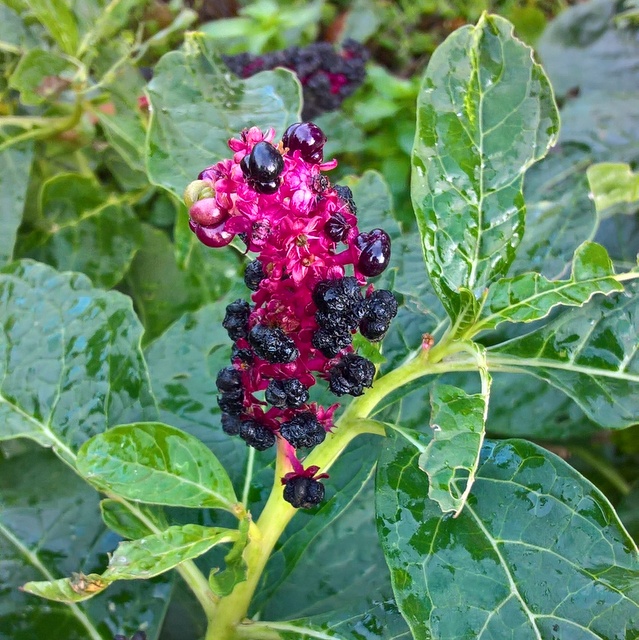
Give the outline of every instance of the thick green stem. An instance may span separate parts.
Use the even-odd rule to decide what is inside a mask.
[[[368,419],[372,411],[387,395],[406,384],[423,376],[453,370],[468,370],[477,368],[475,360],[464,355],[444,364],[441,360],[461,350],[455,345],[442,343],[430,351],[422,350],[413,359],[377,380],[372,388],[352,402],[336,424],[336,428],[321,445],[317,446],[304,461],[306,467],[316,465],[323,471],[327,471],[345,449],[353,438],[363,433],[385,434],[383,426],[376,422]],[[280,478],[291,469],[285,455],[283,444],[279,443],[273,489],[262,513],[249,534],[249,541],[244,554],[247,565],[247,581],[238,584],[230,595],[220,600],[207,628],[206,640],[236,640],[239,636],[237,629],[247,615],[249,606],[267,562],[278,540],[297,510],[283,500]]]

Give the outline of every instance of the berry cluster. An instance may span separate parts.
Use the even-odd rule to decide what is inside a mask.
[[[292,70],[298,77],[302,85],[304,101],[303,115],[304,119],[314,118],[322,113],[338,109],[345,98],[351,95],[362,83],[365,78],[365,64],[369,56],[365,47],[356,41],[350,39],[343,42],[340,52],[336,51],[330,43],[316,43],[303,47],[291,47],[283,50],[256,56],[248,53],[244,53],[232,56],[223,56],[224,61],[232,72],[244,79],[264,70],[282,67]]]
[[[323,500],[324,489],[318,467],[304,468],[297,454],[322,443],[333,426],[332,417],[339,404],[326,408],[311,401],[309,391],[318,377],[327,380],[330,390],[337,395],[359,396],[372,384],[376,369],[371,361],[353,352],[352,335],[359,330],[371,342],[382,339],[398,309],[393,293],[368,286],[363,293],[367,278],[383,272],[390,258],[390,239],[384,231],[360,232],[357,227],[356,208],[350,188],[331,185],[323,171],[336,167],[336,162],[323,162],[324,133],[313,123],[297,123],[288,128],[279,144],[273,145],[274,131],[244,130],[240,138],[228,141],[234,157],[204,169],[185,192],[191,228],[200,240],[210,247],[224,246],[237,236],[257,257],[247,265],[243,280],[252,293],[252,305],[240,298],[227,306],[223,325],[233,343],[230,365],[220,371],[216,380],[224,433],[242,438],[250,446],[262,451],[280,442],[293,470],[282,478],[285,499],[295,507],[309,508]]]

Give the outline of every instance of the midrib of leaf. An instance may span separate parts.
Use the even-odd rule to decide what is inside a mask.
[[[602,377],[639,383],[639,373],[635,374],[620,369],[614,370],[588,367],[583,365],[578,365],[570,361],[565,362],[554,360],[539,358],[522,358],[505,354],[493,355],[488,351],[488,361],[489,369],[506,372],[520,373],[528,368],[536,368],[555,369],[584,374],[594,378]],[[630,361],[626,356],[623,361]],[[638,347],[636,345],[633,350],[636,351]]]
[[[342,636],[328,635],[321,631],[316,630],[283,622],[256,622],[249,628],[259,630],[260,628],[277,630],[287,632],[292,632],[301,635],[303,634],[319,640],[344,640]]]
[[[520,593],[514,580],[509,570],[508,566],[495,541],[483,524],[481,520],[473,510],[472,505],[466,504],[466,510],[473,518],[481,531],[493,549],[503,569],[513,596],[519,601],[526,616],[535,632],[535,635],[538,640],[543,640],[542,636],[536,623],[534,614],[529,609],[523,597]]]
[[[19,551],[28,561],[33,566],[49,581],[53,581],[56,579],[41,562],[37,555],[28,548],[5,527],[0,520],[0,533],[16,547]],[[103,640],[97,629],[78,605],[70,602],[69,607],[75,616],[85,628],[93,640]]]

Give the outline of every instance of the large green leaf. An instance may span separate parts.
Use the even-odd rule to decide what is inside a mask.
[[[2,323],[0,344],[0,440],[21,437],[31,438],[44,446],[52,446],[67,459],[72,459],[74,451],[91,436],[119,423],[155,418],[157,411],[149,386],[148,372],[140,348],[141,327],[132,310],[130,300],[121,294],[94,289],[86,277],[79,274],[62,274],[45,265],[24,261],[11,264],[0,272],[0,316]]]
[[[472,494],[458,519],[442,514],[436,504],[427,499],[427,478],[417,467],[418,450],[398,439],[384,448],[377,478],[378,529],[391,574],[397,602],[416,640],[473,638],[478,640],[511,638],[538,640],[554,638],[589,639],[634,638],[639,632],[639,554],[605,497],[565,462],[534,444],[516,440],[486,443]]]
[[[512,278],[502,279],[492,284],[482,305],[477,324],[473,328],[473,332],[494,328],[505,321],[526,323],[541,319],[548,315],[556,305],[581,306],[597,293],[606,294],[623,290],[623,286],[614,277],[613,265],[605,249],[596,243],[585,243],[577,249],[574,257],[571,278],[564,281],[552,281],[537,273],[528,273]]]
[[[194,313],[185,314],[159,338],[148,346],[145,353],[162,421],[178,427],[192,434],[214,451],[216,456],[223,464],[239,491],[243,483],[249,449],[241,439],[230,437],[222,431],[215,383],[216,373],[230,362],[231,342],[226,331],[222,326],[226,305],[233,299],[225,299],[216,304],[211,304]],[[272,453],[266,451],[263,455],[272,460]]]
[[[299,120],[301,94],[299,84],[291,72],[281,69],[258,74],[244,81],[233,77],[213,49],[213,41],[202,33],[187,33],[184,50],[167,53],[155,67],[154,77],[148,87],[153,110],[147,150],[147,164],[151,180],[180,196],[188,183],[197,178],[198,173],[207,166],[232,155],[227,145],[228,138],[235,137],[246,127],[255,126],[262,128],[274,127],[280,136],[289,124]]]
[[[75,55],[79,42],[79,32],[76,17],[70,8],[69,3],[64,0],[29,0],[29,7],[37,19],[49,33],[53,39],[63,52],[69,55]]]
[[[627,285],[625,293],[605,297],[599,296],[580,308],[566,310],[555,319],[535,331],[490,349],[488,359],[490,369],[528,373],[548,381],[577,402],[589,418],[607,428],[623,428],[639,422],[639,286],[635,281]]]
[[[40,194],[41,219],[37,228],[21,240],[17,248],[21,255],[45,262],[59,269],[80,271],[89,276],[96,285],[108,288],[112,287],[122,279],[143,240],[138,220],[130,208],[124,203],[109,199],[94,178],[75,174],[58,174],[45,183]]]
[[[0,227],[2,231],[0,235],[0,266],[9,261],[12,257],[17,231],[21,223],[27,188],[29,183],[29,176],[33,155],[33,143],[27,143],[13,146],[0,152]]]
[[[140,628],[146,628],[148,640],[156,640],[171,591],[171,580],[166,576],[142,583],[121,583],[113,586],[107,596],[100,596],[89,602],[69,606],[45,601],[23,592],[19,588],[29,580],[53,580],[77,570],[89,574],[104,566],[106,556],[116,545],[119,538],[106,529],[100,518],[97,494],[49,451],[29,447],[26,453],[10,459],[0,459],[0,570],[0,640],[31,640],[38,638],[73,640],[112,640],[115,633],[132,634]]]
[[[541,67],[534,62],[530,49],[512,35],[512,25],[502,18],[483,15],[476,27],[460,28],[440,46],[431,58],[418,99],[417,129],[412,162],[412,197],[422,238],[427,269],[434,287],[452,317],[457,318],[464,304],[460,290],[465,288],[478,298],[489,284],[508,269],[524,231],[525,211],[522,191],[524,170],[544,156],[557,137],[558,116],[550,85]]]
[[[42,581],[32,581],[25,584],[23,588],[28,593],[59,602],[74,603],[89,599],[100,593],[114,582],[121,580],[146,580],[166,572],[187,560],[193,559],[205,553],[218,544],[234,541],[237,532],[226,529],[214,528],[193,524],[179,526],[173,526],[160,533],[147,536],[133,541],[121,542],[110,557],[107,569],[101,574],[75,574],[70,578]]]
[[[92,484],[101,490],[111,492],[128,499],[147,503],[186,507],[221,508],[233,511],[237,501],[230,480],[223,467],[207,447],[196,438],[176,428],[160,423],[151,422],[121,425],[95,436],[84,444],[78,452],[77,469]]]

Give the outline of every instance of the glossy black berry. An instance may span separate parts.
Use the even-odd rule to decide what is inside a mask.
[[[261,141],[254,146],[250,154],[248,162],[249,178],[259,183],[270,183],[276,181],[279,177],[284,167],[284,162],[282,156],[273,145],[265,141]]]
[[[336,328],[326,328],[320,327],[313,335],[311,340],[312,346],[320,351],[325,357],[330,358],[334,357],[343,349],[352,344],[352,335],[349,330]]]
[[[309,393],[308,388],[297,379],[293,378],[284,380],[276,380],[274,379],[270,381],[265,393],[265,398],[270,404],[279,408],[287,408],[296,409],[304,405],[309,400]]]
[[[241,414],[243,410],[243,406],[244,394],[243,389],[239,389],[236,391],[224,392],[217,398],[217,402],[220,409],[224,413],[237,416]]]
[[[337,213],[332,214],[325,224],[324,230],[327,236],[334,242],[343,242],[347,239],[348,233],[351,227],[347,222],[341,213],[337,212]]]
[[[240,166],[243,174],[245,178],[250,178],[249,158],[248,154],[244,156],[240,162]]]
[[[279,188],[280,184],[279,180],[275,180],[273,181],[265,182],[251,181],[251,186],[258,192],[263,194],[270,195],[276,192]]]
[[[220,392],[232,392],[242,388],[241,373],[233,367],[229,366],[222,369],[218,374],[216,380],[216,386]]]
[[[288,127],[282,139],[283,146],[288,148],[292,151],[300,151],[301,158],[310,163],[318,164],[322,162],[323,158],[323,148],[327,139],[324,133],[318,126],[311,122],[304,122],[300,123],[296,123]]]
[[[255,352],[259,357],[271,363],[288,363],[293,361],[299,357],[299,352],[295,345],[294,341],[289,337],[279,328],[273,328],[257,324],[250,332],[248,337],[249,341]]]
[[[372,362],[356,354],[351,353],[343,356],[341,360],[329,370],[329,387],[332,392],[339,396],[346,394],[354,396],[360,396],[363,392],[363,388],[372,386],[373,379],[375,374],[375,368]]]
[[[389,328],[389,321],[375,321],[365,317],[362,320],[359,326],[360,332],[362,336],[372,342],[377,342],[382,340],[386,334]]]
[[[241,348],[234,344],[232,348],[231,355],[231,360],[237,360],[242,363],[249,364],[253,362],[254,358],[253,351],[249,348]]]
[[[288,502],[295,508],[311,508],[323,501],[325,493],[324,485],[315,479],[302,476],[296,476],[287,481],[284,487],[283,496],[284,500]]]
[[[240,433],[241,424],[242,422],[239,416],[223,413],[221,419],[222,428],[224,432],[228,435],[232,436],[237,435]]]
[[[311,412],[303,412],[298,414],[288,421],[283,423],[280,428],[280,435],[288,441],[294,448],[311,448],[323,442],[326,436],[326,432],[323,426],[319,422],[315,414]]]
[[[334,188],[337,194],[347,207],[351,214],[356,215],[357,213],[357,208],[354,199],[352,191],[349,187],[340,185],[334,185]]]
[[[351,276],[332,280],[325,280],[318,282],[313,291],[312,298],[319,310],[328,312],[347,313],[355,311],[362,302],[362,298],[360,288],[356,278]]]
[[[242,422],[240,429],[240,437],[250,446],[260,451],[264,451],[274,445],[276,440],[276,436],[270,429],[254,420],[250,419]]]
[[[358,261],[357,266],[359,270],[364,276],[373,277],[382,273],[387,267],[390,259],[391,251],[391,240],[387,233],[381,229],[375,229],[369,233],[360,233],[355,240],[356,245],[361,251]]]
[[[250,305],[244,300],[238,299],[226,307],[226,315],[221,325],[226,329],[231,340],[235,341],[248,336],[248,320],[250,313]]]
[[[259,287],[260,282],[266,277],[263,268],[261,261],[258,258],[249,263],[246,267],[244,275],[244,282],[249,289],[253,291],[257,291]]]

